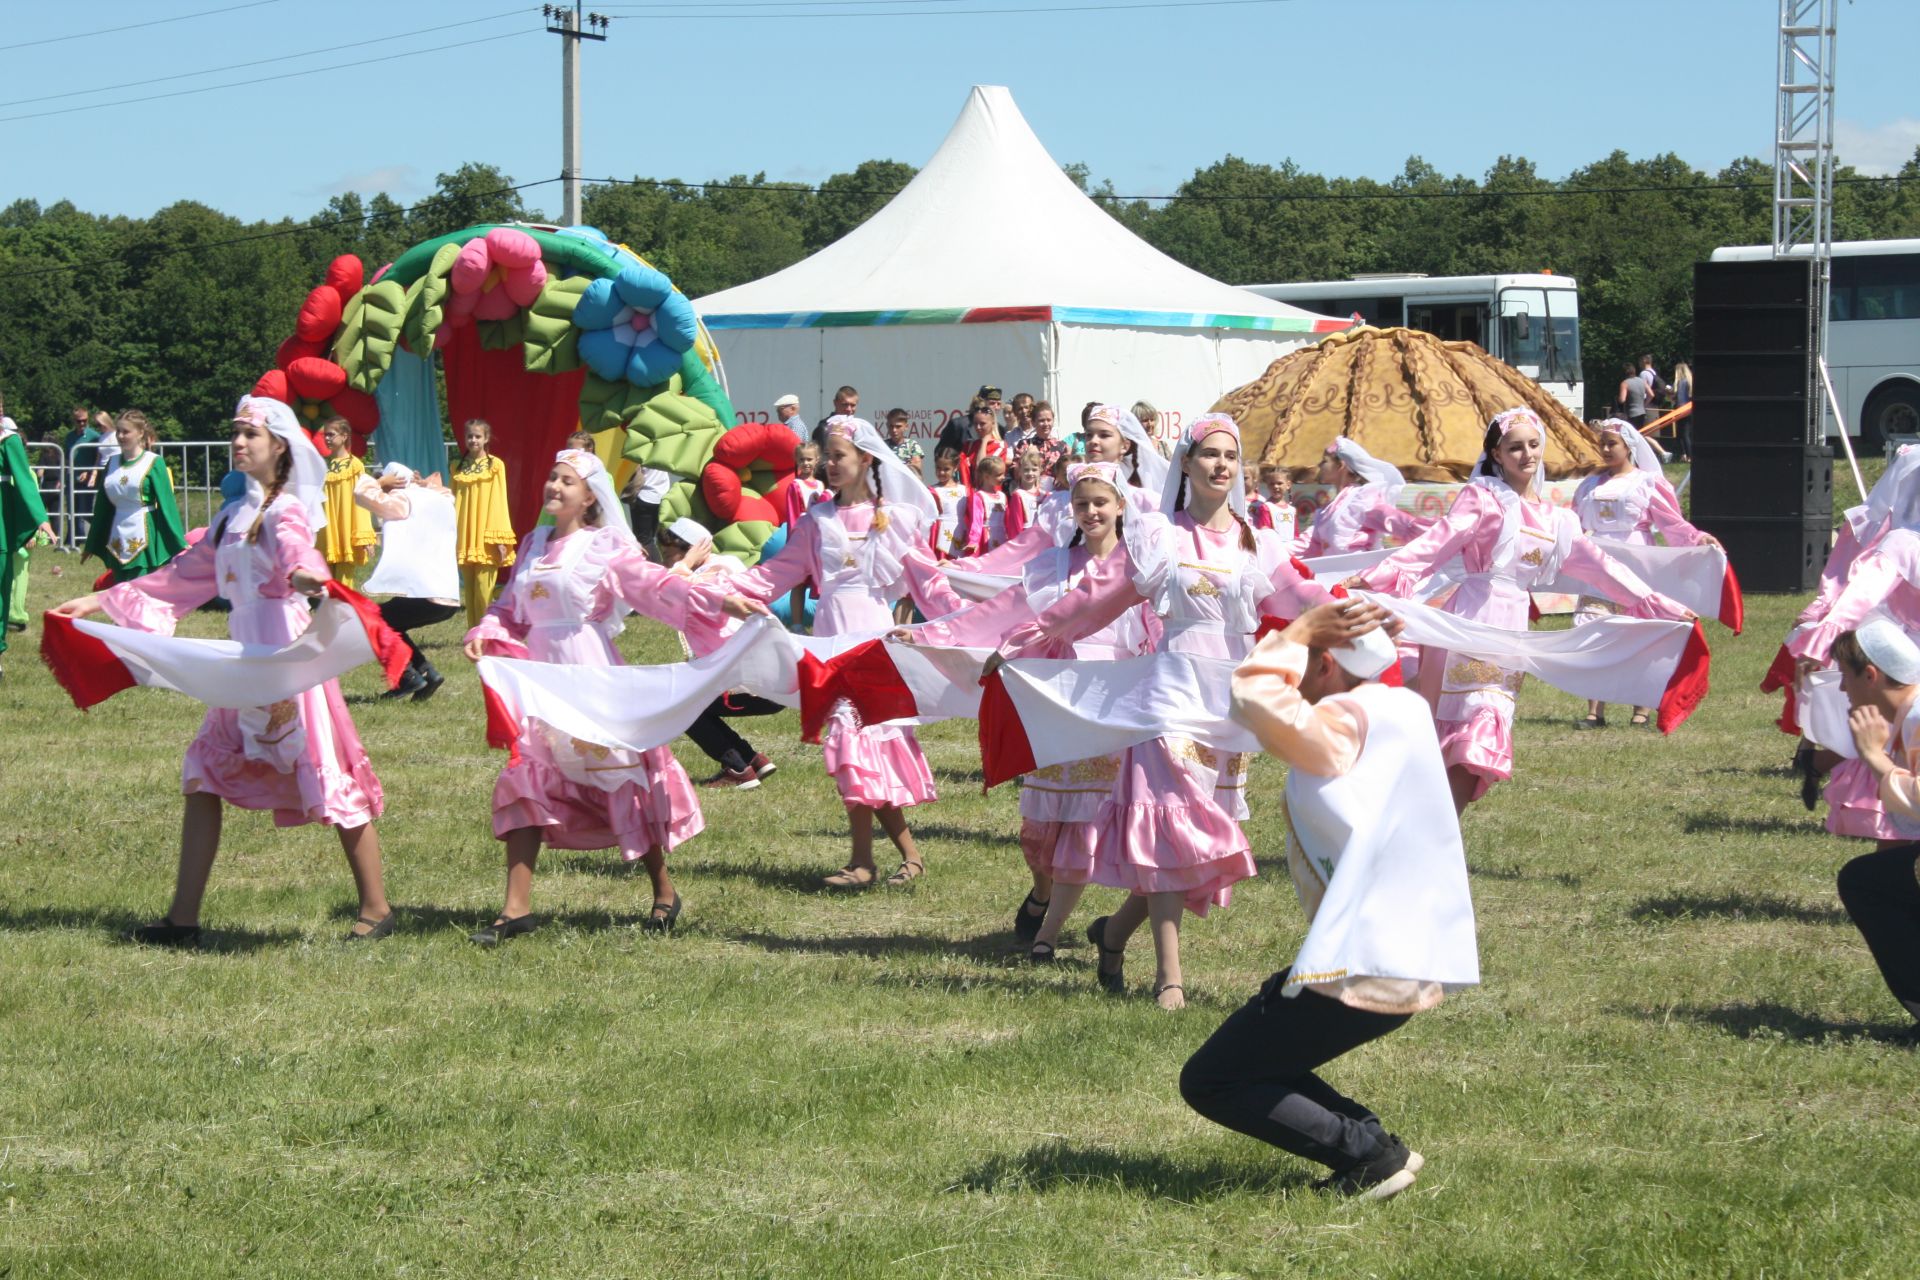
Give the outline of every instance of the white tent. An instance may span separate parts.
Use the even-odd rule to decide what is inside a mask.
[[[778,395],[796,393],[809,422],[817,422],[842,383],[859,388],[863,417],[901,406],[913,414],[913,434],[932,437],[982,383],[1031,393],[1056,405],[1062,433],[1077,425],[1080,406],[1090,400],[1149,400],[1162,410],[1162,435],[1261,373],[1284,352],[1352,322],[1324,317],[1224,284],[1183,266],[1133,235],[1076,188],[1043,147],[1003,86],[976,86],[942,146],[922,171],[879,212],[840,240],[781,272],[696,300],[696,309],[720,346],[730,394],[743,419],[762,420]]]

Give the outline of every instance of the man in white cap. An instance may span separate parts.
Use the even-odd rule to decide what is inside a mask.
[[[1850,860],[1838,874],[1838,890],[1842,903],[1866,942],[1893,996],[1920,1021],[1920,848],[1920,695],[1920,648],[1898,625],[1881,616],[1837,637],[1831,651],[1851,707],[1849,723],[1859,757],[1876,775],[1885,812],[1902,841],[1881,841],[1877,851]]]
[[[1425,1160],[1386,1130],[1371,1109],[1343,1096],[1313,1073],[1323,1064],[1402,1026],[1413,1013],[1440,1003],[1444,989],[1478,983],[1477,949],[1463,847],[1430,710],[1417,693],[1376,680],[1394,661],[1396,624],[1387,610],[1356,600],[1317,605],[1258,645],[1232,678],[1232,716],[1289,765],[1285,806],[1290,876],[1312,925],[1297,957],[1222,1025],[1186,1064],[1179,1083],[1187,1104],[1213,1121],[1329,1167],[1331,1175],[1315,1185],[1342,1194],[1384,1200],[1410,1187]]]
[[[776,399],[773,406],[779,423],[792,431],[800,442],[805,442],[811,439],[811,429],[801,417],[799,410],[799,400],[797,394],[787,393]]]

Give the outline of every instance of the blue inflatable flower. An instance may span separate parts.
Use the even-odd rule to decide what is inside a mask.
[[[680,369],[682,355],[693,347],[697,336],[697,320],[689,301],[675,289],[665,275],[652,267],[637,263],[626,266],[617,276],[594,280],[582,294],[574,310],[574,323],[580,331],[578,346],[582,359],[596,375],[611,382],[623,379],[641,387],[662,384]]]

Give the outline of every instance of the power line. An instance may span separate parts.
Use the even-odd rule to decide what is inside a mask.
[[[1285,4],[1296,0],[1147,0],[1143,3],[1100,3],[1085,5],[961,9],[873,10],[846,12],[809,11],[805,12],[729,13],[711,12],[717,5],[699,4],[695,13],[669,12],[665,6],[673,0],[663,0],[663,6],[623,5],[604,5],[611,11],[636,16],[653,16],[666,19],[755,20],[822,18],[945,17],[1110,12]],[[863,3],[867,0],[819,0],[825,3]],[[919,0],[893,0],[894,3],[915,3]]]
[[[28,120],[181,97],[234,88],[258,87],[262,81],[250,79],[173,91],[166,93],[101,103],[85,104],[46,111],[0,116],[0,123]],[[531,28],[455,43],[438,45],[426,50],[412,51],[287,72],[275,78],[281,80],[301,77],[427,55],[536,33],[538,29]]]
[[[252,233],[185,247],[155,256],[150,260],[156,262],[242,244],[308,234],[350,225],[361,225],[379,218],[399,218],[439,203],[450,201],[475,200],[522,191],[562,181],[559,177],[550,177],[484,191],[451,195],[438,193],[411,206],[361,215],[356,218],[316,219],[299,225]],[[13,281],[90,268],[101,259],[92,259],[87,262],[67,263],[0,276],[0,286]],[[110,260],[120,255],[106,255]]]
[[[283,2],[283,0],[248,0],[248,2],[229,6],[115,27],[75,33],[0,46],[0,51],[26,48],[81,39],[162,25]]]
[[[239,63],[230,62],[202,70],[157,77],[145,77],[139,82],[143,85],[152,85],[294,60],[376,44],[384,44],[425,34],[526,14],[528,8],[523,5],[513,9],[477,18],[333,46],[305,50],[297,53]],[[42,94],[21,100],[0,101],[0,108],[109,92],[125,86],[112,85],[53,94]]]
[[[1218,194],[1129,195],[1090,193],[1092,200],[1113,202],[1290,203],[1438,199],[1489,199],[1637,194],[1681,194],[1694,192],[1771,190],[1769,185],[1756,182],[1711,182],[1698,184],[1594,187],[1558,187],[1524,190],[1483,189],[1435,191],[1390,190],[1375,192],[1313,192],[1240,195]],[[782,184],[724,183],[694,183],[675,179],[621,178],[589,179],[598,185],[628,185],[708,191],[754,191],[772,194],[800,194],[891,198],[903,190],[861,190]],[[1899,183],[1899,176],[1857,176],[1832,179],[1836,185]]]

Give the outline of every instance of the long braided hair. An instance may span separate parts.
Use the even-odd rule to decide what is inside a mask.
[[[246,543],[256,544],[267,510],[281,493],[291,474],[293,458],[290,448],[285,448],[281,454],[276,465],[274,478],[267,490],[260,509],[246,534]]]
[[[876,460],[869,458],[868,482],[873,494],[875,512],[871,527],[874,532],[885,532],[891,523],[884,507],[882,471]]]

